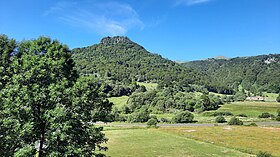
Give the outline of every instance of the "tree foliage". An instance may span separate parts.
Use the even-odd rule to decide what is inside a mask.
[[[9,78],[1,88],[0,95],[0,156],[33,156],[38,152],[40,156],[78,156],[82,154],[86,156],[90,156],[97,155],[96,149],[107,150],[101,144],[107,141],[103,133],[101,128],[91,125],[90,122],[105,119],[105,115],[111,110],[111,105],[103,96],[99,94],[99,88],[95,82],[86,78],[80,78],[74,68],[74,62],[71,58],[71,54],[67,46],[63,45],[57,41],[46,37],[41,37],[35,40],[21,42],[14,53],[15,46],[13,40],[8,40],[5,36],[1,36],[1,59],[5,57],[5,62],[2,60],[0,67],[5,67],[10,72],[7,76]],[[5,41],[3,45],[3,38]]]
[[[222,123],[226,122],[226,119],[222,116],[217,116],[215,120],[217,123]]]
[[[158,122],[159,121],[155,118],[150,118],[147,123],[147,126],[150,127],[156,127]]]
[[[235,117],[232,117],[228,122],[229,125],[243,125],[243,122],[239,119]]]
[[[192,122],[194,117],[193,114],[188,111],[184,111],[180,112],[176,114],[175,115],[172,119],[173,122],[178,123],[188,123]]]

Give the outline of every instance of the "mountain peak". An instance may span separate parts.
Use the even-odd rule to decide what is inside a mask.
[[[100,44],[107,45],[114,45],[120,43],[127,43],[125,44],[129,43],[133,43],[128,37],[124,36],[117,36],[111,37],[107,36],[109,37],[105,37],[101,39]]]

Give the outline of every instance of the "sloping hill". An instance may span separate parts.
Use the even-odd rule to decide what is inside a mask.
[[[280,92],[280,54],[270,54],[268,55],[264,55],[248,57],[240,57],[229,59],[213,59],[215,58],[204,60],[187,62],[181,64],[186,67],[195,69],[201,72],[206,72],[209,77],[212,79],[211,86],[215,87],[216,86],[226,86],[231,88],[237,91],[240,85],[245,89],[255,93],[262,91],[275,92],[277,93]]]
[[[87,75],[97,75],[103,77],[108,77],[113,78],[119,81],[145,81],[154,82],[165,81],[169,82],[183,80],[190,83],[202,84],[202,81],[205,81],[204,75],[199,74],[190,68],[186,68],[170,60],[164,58],[157,54],[153,54],[144,49],[143,47],[133,42],[126,37],[117,36],[115,37],[107,37],[102,39],[100,43],[90,46],[82,48],[73,49],[72,51],[74,60],[75,60],[77,69],[80,73]]]

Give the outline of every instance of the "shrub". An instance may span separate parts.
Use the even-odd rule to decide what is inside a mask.
[[[260,151],[257,155],[257,157],[272,157],[272,155],[270,153],[266,152],[264,152]]]
[[[157,123],[158,123],[157,119],[153,118],[152,118],[148,120],[147,125],[149,127],[156,127]]]
[[[276,120],[279,121],[280,121],[280,109],[278,109],[277,112]]]
[[[242,117],[249,117],[245,114],[241,113],[242,114],[238,114],[235,116]]]
[[[222,123],[226,122],[225,118],[223,116],[220,116],[216,117],[215,121],[218,123]]]
[[[188,111],[182,111],[184,112],[180,112],[175,115],[172,119],[173,122],[176,123],[187,123],[192,122],[194,117],[193,114]]]
[[[278,96],[276,99],[277,102],[280,102],[280,92]]]
[[[250,126],[257,127],[257,124],[255,123],[249,123],[251,124],[247,124],[246,126]]]
[[[232,117],[228,123],[230,125],[243,125],[243,122],[237,118],[236,117]]]
[[[233,116],[233,113],[232,113],[228,111],[218,111],[220,112],[214,111],[216,112],[206,112],[202,114],[205,116],[216,116],[214,117],[219,116]]]
[[[280,116],[280,109],[278,109],[277,112],[277,116]]]
[[[274,116],[274,115],[266,112],[264,113],[263,113],[257,117],[261,118],[273,118]]]
[[[161,117],[160,122],[164,123],[171,122],[166,118],[162,118]]]

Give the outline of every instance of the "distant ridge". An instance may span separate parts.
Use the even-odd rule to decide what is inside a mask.
[[[201,72],[206,72],[209,77],[212,80],[213,84],[222,85],[232,88],[237,92],[240,84],[244,89],[257,92],[258,91],[265,91],[279,93],[280,91],[280,54],[267,54],[269,55],[264,55],[244,57],[239,57],[227,59],[218,59],[212,58],[205,60],[200,60],[187,62],[180,64],[184,66],[195,69]]]

